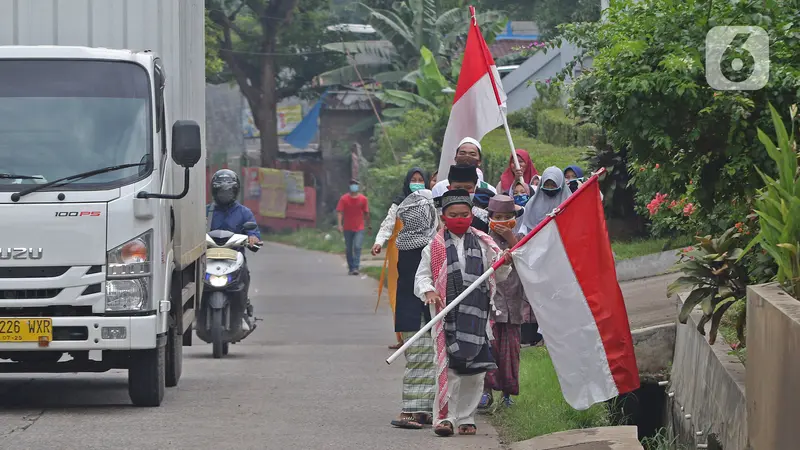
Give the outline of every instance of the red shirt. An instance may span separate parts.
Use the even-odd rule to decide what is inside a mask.
[[[343,219],[343,227],[345,231],[360,231],[364,229],[364,214],[369,212],[368,200],[362,193],[355,196],[349,194],[345,194],[340,199],[337,206],[336,211],[342,213]]]

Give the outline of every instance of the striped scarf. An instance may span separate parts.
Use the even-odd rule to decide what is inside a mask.
[[[448,389],[447,370],[449,366],[449,349],[457,359],[471,354],[482,347],[472,340],[485,342],[485,327],[491,305],[487,311],[478,312],[477,316],[486,318],[482,320],[484,330],[473,326],[459,327],[459,314],[464,319],[473,320],[474,315],[470,314],[475,301],[480,297],[484,303],[487,295],[491,304],[495,290],[495,282],[492,276],[441,321],[437,321],[433,327],[433,335],[436,357],[437,404],[435,405],[437,418],[441,420],[448,416]],[[499,256],[500,250],[491,237],[471,227],[464,237],[465,270],[466,274],[462,274],[458,267],[458,259],[456,247],[448,231],[440,230],[431,243],[431,269],[436,291],[450,302],[467,286],[476,280],[484,271],[482,253],[479,240],[484,242]],[[436,304],[435,313],[439,313],[442,308]],[[473,304],[465,303],[471,300]],[[455,331],[447,334],[446,331]]]

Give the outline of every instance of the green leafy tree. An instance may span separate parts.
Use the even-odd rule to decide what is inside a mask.
[[[659,194],[667,194],[666,202],[690,196],[703,232],[716,233],[743,219],[747,212],[739,210],[753,194],[760,180],[753,167],[761,167],[769,174],[774,173],[774,166],[758,141],[756,129],[773,130],[768,105],[771,101],[778,109],[786,110],[800,92],[800,41],[798,9],[767,2],[736,2],[701,0],[616,0],[611,2],[606,22],[563,25],[562,29],[566,38],[585,50],[584,56],[593,56],[593,67],[573,83],[571,104],[574,114],[602,126],[613,149],[625,149],[634,184],[639,212],[647,214],[646,206]],[[769,35],[771,68],[769,81],[763,89],[750,91],[714,91],[706,79],[705,55],[706,36],[711,27],[732,24],[762,26]],[[720,63],[726,76],[734,79],[732,60],[740,55],[734,42],[732,51],[726,52]],[[753,69],[751,57],[744,70]]]
[[[325,47],[348,56],[348,64],[319,75],[322,84],[343,84],[369,79],[384,83],[412,82],[418,74],[417,70],[422,46],[431,50],[440,68],[444,69],[452,67],[460,55],[470,23],[468,9],[463,7],[442,10],[436,0],[396,1],[390,9],[375,9],[360,1],[352,6],[377,32],[381,40],[366,40],[328,43]],[[496,11],[479,12],[477,18],[487,42],[492,42],[495,36],[501,32],[507,21],[504,15]]]
[[[281,99],[297,95],[309,87],[316,74],[320,71],[340,65],[343,60],[339,54],[323,50],[322,45],[331,39],[326,28],[330,23],[330,0],[206,0],[206,9],[217,30],[210,47],[217,48],[218,57],[225,63],[227,75],[238,84],[250,107],[261,136],[261,162],[263,166],[272,166],[278,155],[277,104]]]

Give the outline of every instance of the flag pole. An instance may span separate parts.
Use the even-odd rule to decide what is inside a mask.
[[[394,362],[409,347],[424,334],[428,332],[433,326],[459,304],[465,298],[495,272],[496,268],[500,266],[504,263],[504,259],[499,259],[496,263],[467,288],[455,299],[451,302],[418,331],[415,335],[410,338],[386,360],[387,364]]]
[[[505,258],[500,258],[482,275],[468,287],[457,297],[452,301],[426,324],[414,335],[410,338],[386,360],[386,364],[391,364],[402,354],[417,340],[430,330],[434,324],[455,308],[458,304],[487,279],[500,267],[504,264]],[[606,168],[601,168],[594,174],[560,205],[544,218],[540,223],[508,251],[512,253],[519,248],[524,245],[557,215],[572,202],[572,200],[588,186],[593,183],[597,182],[599,176],[606,172]]]
[[[498,80],[496,79],[491,66],[489,66],[488,74],[490,78],[497,102],[499,111],[502,118],[506,136],[509,144],[514,165],[516,170],[520,170],[521,169],[516,151],[507,121],[507,118],[502,106],[498,86]],[[472,25],[479,29],[476,17],[476,12],[474,6],[470,6],[469,9],[471,17]],[[485,61],[492,61],[491,54],[487,55],[486,53],[487,49],[484,42],[481,48]],[[525,185],[524,176],[520,175],[519,181]]]

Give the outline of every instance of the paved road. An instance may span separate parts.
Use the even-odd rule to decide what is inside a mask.
[[[625,299],[630,325],[633,330],[639,328],[675,322],[677,313],[677,299],[673,296],[672,300],[666,297],[667,286],[681,275],[678,274],[668,274],[655,277],[619,283]]]
[[[201,343],[187,349],[181,386],[168,389],[164,404],[159,408],[136,408],[128,405],[125,372],[117,371],[101,374],[70,374],[32,377],[0,375],[0,450],[36,449],[81,450],[106,449],[233,449],[237,450],[262,449],[501,449],[492,429],[481,423],[478,437],[436,438],[430,430],[416,431],[392,429],[387,423],[399,410],[402,359],[389,367],[384,363],[393,336],[388,305],[374,315],[375,282],[345,275],[338,256],[313,253],[270,244],[251,259],[254,301],[257,315],[266,318],[245,342],[231,347],[231,353],[226,360],[212,360],[210,346]]]

